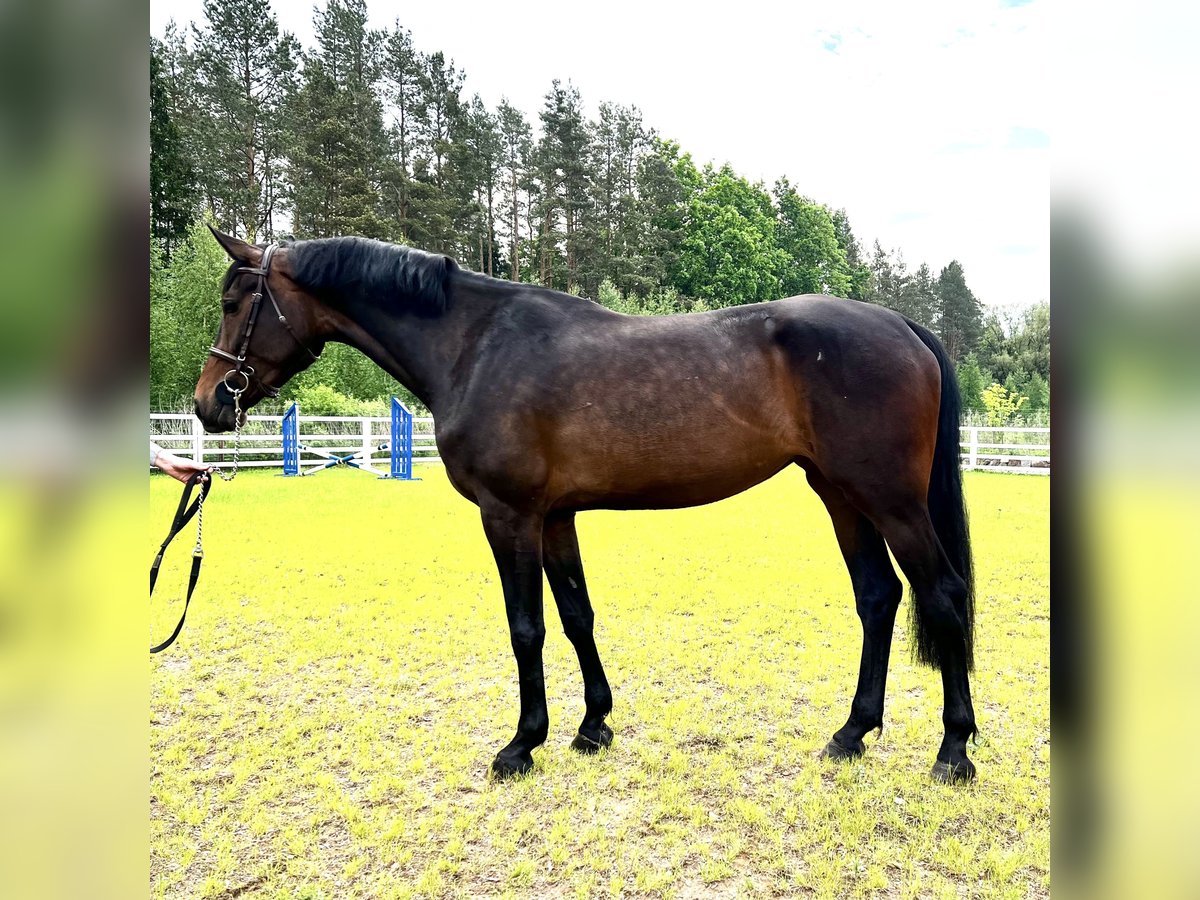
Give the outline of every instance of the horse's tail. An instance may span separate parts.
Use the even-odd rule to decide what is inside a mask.
[[[966,584],[966,592],[959,603],[957,610],[965,631],[967,668],[973,670],[975,584],[967,513],[963,493],[960,454],[961,397],[953,364],[941,343],[929,330],[909,320],[908,326],[936,357],[941,373],[941,389],[937,436],[929,485],[927,503],[934,530],[952,566]],[[920,604],[911,603],[913,636],[918,660],[940,669],[940,662],[929,624],[921,619]]]

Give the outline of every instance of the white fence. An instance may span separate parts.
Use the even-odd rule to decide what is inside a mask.
[[[390,440],[390,417],[304,416],[298,417],[298,436],[300,444],[339,455],[362,454],[387,469],[388,453],[378,448]],[[150,438],[167,450],[198,461],[219,464],[233,463],[233,434],[213,435],[205,433],[201,423],[192,414],[170,413],[150,413]],[[240,459],[241,467],[283,468],[282,415],[249,415],[243,429]],[[433,434],[433,419],[429,417],[413,417],[413,462],[440,462]],[[301,452],[301,464],[318,461]]]
[[[1050,474],[1050,428],[963,426],[962,431],[962,461],[965,468],[1028,474]],[[390,439],[390,419],[386,417],[342,417],[298,416],[299,443],[341,455],[361,452],[382,464],[388,455],[376,449]],[[175,413],[150,413],[151,438],[168,450],[196,460],[215,464],[232,463],[233,435],[208,435],[194,415]],[[282,416],[251,415],[242,432],[241,466],[282,468]],[[433,432],[433,418],[414,416],[413,425],[413,462],[440,462]]]
[[[1050,427],[988,427],[962,426],[961,456],[963,468],[1045,475],[1050,474]]]

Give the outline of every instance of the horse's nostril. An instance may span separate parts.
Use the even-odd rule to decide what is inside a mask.
[[[224,381],[219,382],[215,390],[215,398],[218,403],[224,406],[232,406],[234,402],[234,398],[232,393],[227,386]]]

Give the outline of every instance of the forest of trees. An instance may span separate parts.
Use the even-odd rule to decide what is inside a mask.
[[[505,99],[494,109],[464,91],[465,73],[439,51],[424,52],[400,22],[383,31],[369,28],[365,0],[330,0],[315,11],[315,46],[306,49],[281,28],[268,0],[205,0],[203,22],[169,26],[162,40],[151,39],[151,405],[166,409],[186,402],[219,319],[218,284],[227,262],[203,222],[255,242],[359,234],[452,255],[464,266],[500,278],[530,282],[585,296],[627,313],[660,314],[770,300],[801,293],[824,292],[895,308],[937,332],[959,365],[968,406],[982,410],[983,391],[994,381],[1027,397],[1026,411],[1048,405],[1049,313],[1044,303],[1012,323],[985,314],[958,262],[908,271],[899,250],[864,252],[844,210],[829,209],[780,177],[769,189],[738,174],[730,165],[696,164],[691,155],[646,124],[637,106],[601,102],[595,119],[588,118],[579,90],[569,82],[552,81],[535,123]],[[345,395],[344,403],[375,400],[401,390],[391,379],[354,351],[331,346],[319,362],[285,389],[284,398]]]

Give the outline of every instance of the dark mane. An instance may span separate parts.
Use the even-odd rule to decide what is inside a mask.
[[[287,245],[293,279],[301,286],[332,299],[403,303],[415,312],[436,317],[446,309],[446,278],[459,267],[450,257],[360,237],[339,237],[295,242]]]

